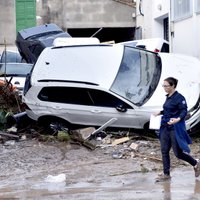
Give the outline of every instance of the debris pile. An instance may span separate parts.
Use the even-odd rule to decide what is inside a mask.
[[[15,87],[12,86],[12,84],[6,81],[3,81],[0,87],[0,108],[6,112],[12,112],[14,114],[20,112],[21,112],[21,108],[22,104],[21,97],[20,97],[18,92]]]
[[[8,116],[13,115],[20,112],[24,111],[22,101],[21,97],[15,87],[12,86],[12,84],[6,81],[1,81],[0,88],[0,119],[1,129],[5,128],[6,120]]]

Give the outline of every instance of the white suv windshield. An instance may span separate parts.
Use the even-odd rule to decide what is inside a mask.
[[[144,104],[152,95],[159,81],[161,73],[161,62],[160,58],[157,54],[147,51],[129,47],[125,47],[124,52],[123,58],[118,72],[116,77],[110,89],[113,92],[125,98],[130,101],[135,105],[140,106]]]

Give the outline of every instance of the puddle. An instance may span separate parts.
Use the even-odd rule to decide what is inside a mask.
[[[0,184],[0,199],[69,199],[101,199],[118,200],[148,199],[161,200],[159,199],[172,200],[179,200],[200,199],[200,179],[195,179],[194,176],[193,171],[187,168],[185,169],[177,169],[172,172],[172,177],[171,181],[166,182],[162,183],[155,183],[156,172],[147,173],[143,174],[139,173],[134,173],[124,176],[109,177],[106,179],[98,180],[97,182],[93,181],[82,181],[69,184],[65,182],[56,183],[52,183],[46,182],[42,175],[32,178],[23,179],[15,177],[13,181],[10,179],[4,180]]]
[[[0,155],[1,159],[0,172],[0,199],[41,200],[73,199],[80,200],[135,200],[147,200],[151,199],[158,200],[164,199],[165,200],[192,200],[200,199],[200,178],[195,179],[192,167],[188,166],[181,168],[176,168],[171,172],[172,178],[170,182],[160,183],[154,183],[158,173],[153,170],[146,173],[141,173],[141,165],[149,169],[161,169],[161,162],[152,162],[142,158],[112,159],[112,154],[103,154],[103,151],[90,151],[85,148],[63,144],[53,145],[45,145],[37,142],[29,141],[22,143],[18,143],[14,146],[4,147],[0,146]]]

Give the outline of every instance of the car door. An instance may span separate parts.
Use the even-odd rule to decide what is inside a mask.
[[[109,121],[112,120],[113,122],[111,126],[120,127],[127,127],[141,128],[141,126],[135,111],[131,106],[120,99],[107,92],[99,90],[86,88],[71,88],[73,91],[73,96],[71,90],[70,94],[71,94],[67,101],[69,103],[63,105],[64,110],[69,111],[63,117],[72,123],[79,124],[89,125],[100,126]],[[67,88],[67,89],[69,93],[69,88]]]
[[[93,89],[87,89],[87,92],[89,96],[92,101],[93,105],[90,110],[93,116],[97,118],[96,121],[100,121],[102,125],[102,123],[104,123],[112,118],[116,118],[116,120],[113,125],[119,127],[140,127],[139,121],[135,109],[126,102],[123,100],[115,96],[108,91],[105,91]]]
[[[41,90],[38,96],[39,99],[42,100],[44,105],[50,105],[51,109],[46,112],[50,112],[54,115],[60,117],[73,124],[92,125],[96,126],[100,126],[112,119],[114,120],[112,126],[117,127],[137,128],[141,128],[141,126],[135,109],[126,102],[120,99],[108,92],[100,90],[87,88],[69,87],[46,87]]]
[[[59,111],[59,116],[73,124],[91,125],[96,126],[100,126],[109,121],[113,119],[114,119],[112,125],[114,127],[135,128],[141,128],[141,126],[138,119],[136,114],[135,113],[134,109],[127,109],[127,111],[123,113],[121,113],[114,108],[105,107],[101,106],[102,107],[93,106],[77,105],[79,106],[72,104],[63,104],[62,109],[60,109],[61,113]]]

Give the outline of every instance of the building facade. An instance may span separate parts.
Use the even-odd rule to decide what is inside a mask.
[[[200,59],[200,37],[199,39],[200,31],[200,0],[168,0],[170,1],[162,0],[147,0],[149,1],[141,0],[137,0],[136,11],[136,31],[138,38],[143,39],[149,38],[160,37],[165,39],[169,41],[170,45],[170,52],[183,54],[187,55],[194,56]]]
[[[175,1],[171,1],[171,22],[170,27],[172,52],[181,53],[194,56],[200,59],[200,36],[199,38],[200,32],[200,0],[185,0],[180,2],[177,0],[173,0]]]
[[[70,33],[74,37],[89,37],[94,35],[99,38],[101,42],[105,41],[114,40],[117,42],[127,39],[134,39],[135,23],[135,3],[131,0],[67,0],[59,0],[59,4],[57,0],[37,0],[37,6],[38,24],[51,23],[55,23],[64,30]]]
[[[136,28],[139,32],[137,40],[138,39],[144,39],[156,37],[161,37],[164,39],[168,40],[169,36],[168,33],[168,27],[169,15],[170,5],[169,1],[161,0],[147,0],[149,1],[141,0],[137,0],[136,13]]]

